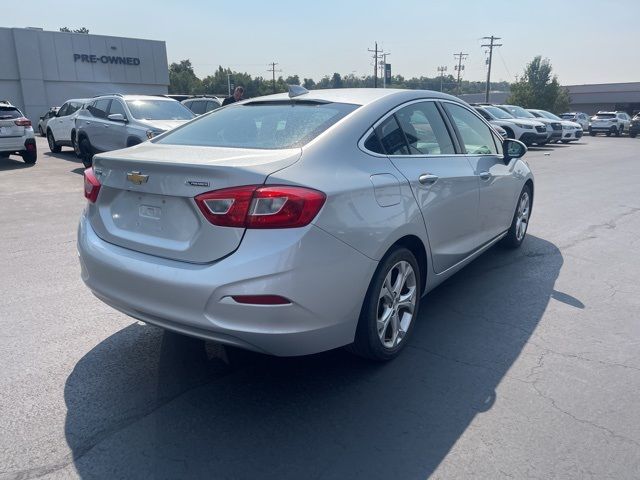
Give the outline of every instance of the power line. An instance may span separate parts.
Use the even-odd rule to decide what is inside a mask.
[[[278,72],[282,72],[282,70],[280,69],[276,70],[275,66],[279,64],[275,62],[272,62],[268,64],[271,68],[268,69],[267,72],[272,72],[273,84],[273,91],[274,95],[276,92],[276,88],[275,73]]]
[[[444,74],[447,70],[447,67],[445,66],[440,66],[436,68],[440,76],[440,92],[444,91],[443,90],[443,82]]]
[[[461,61],[465,60],[468,56],[468,54],[461,52],[460,53],[454,54],[454,58],[457,58],[458,62],[458,64],[453,68],[458,71],[457,72],[457,95],[460,95],[460,93],[461,71],[464,70],[464,66]]]
[[[382,57],[383,53],[384,53],[382,49],[378,49],[377,41],[376,40],[374,50],[370,49],[367,50],[372,53],[373,53],[373,57],[374,63],[373,62],[374,82],[374,88],[377,88],[377,83],[378,75],[377,77],[378,64],[378,60]]]
[[[485,103],[489,103],[490,81],[491,70],[492,60],[493,48],[502,46],[502,44],[495,44],[494,41],[502,38],[491,35],[490,37],[481,37],[485,40],[490,40],[490,43],[481,45],[483,47],[489,47],[489,53],[488,66],[486,87],[485,96]]]

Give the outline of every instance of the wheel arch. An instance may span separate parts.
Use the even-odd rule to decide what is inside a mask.
[[[138,137],[134,135],[129,135],[127,138],[126,142],[126,146],[129,147],[142,143],[142,140]]]
[[[408,234],[395,241],[387,250],[383,258],[383,259],[393,251],[400,247],[406,248],[413,253],[418,263],[420,271],[420,284],[423,295],[426,289],[426,285],[428,266],[428,260],[426,247],[421,239],[415,235],[411,234]]]

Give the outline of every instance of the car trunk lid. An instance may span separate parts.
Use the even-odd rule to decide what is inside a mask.
[[[209,263],[232,253],[240,242],[245,229],[216,226],[207,221],[197,207],[193,197],[205,192],[236,186],[262,184],[269,174],[295,163],[301,155],[301,149],[268,150],[162,145],[148,142],[132,148],[95,156],[94,170],[101,185],[98,202],[89,206],[88,213],[91,224],[97,235],[107,242],[136,251],[170,259],[195,263]]]

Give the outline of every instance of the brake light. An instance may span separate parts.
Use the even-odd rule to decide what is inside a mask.
[[[100,189],[101,185],[94,173],[93,168],[87,168],[84,172],[84,195],[91,203],[95,203],[97,199]]]
[[[222,226],[261,229],[302,227],[309,224],[317,214],[326,200],[325,194],[319,191],[303,187],[289,186],[267,186],[252,185],[230,188],[209,192],[199,195],[195,199],[197,205],[207,220],[214,225]]]
[[[14,121],[15,125],[25,127],[31,127],[32,125],[31,121],[25,117],[20,117],[22,118],[19,118]]]

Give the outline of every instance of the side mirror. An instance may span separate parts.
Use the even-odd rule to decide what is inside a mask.
[[[507,164],[511,159],[517,158],[521,158],[528,150],[525,144],[517,140],[513,139],[506,139],[503,143],[504,160]]]
[[[107,119],[112,121],[126,123],[127,121],[127,119],[122,114],[118,113],[114,114],[112,114],[108,115]]]

